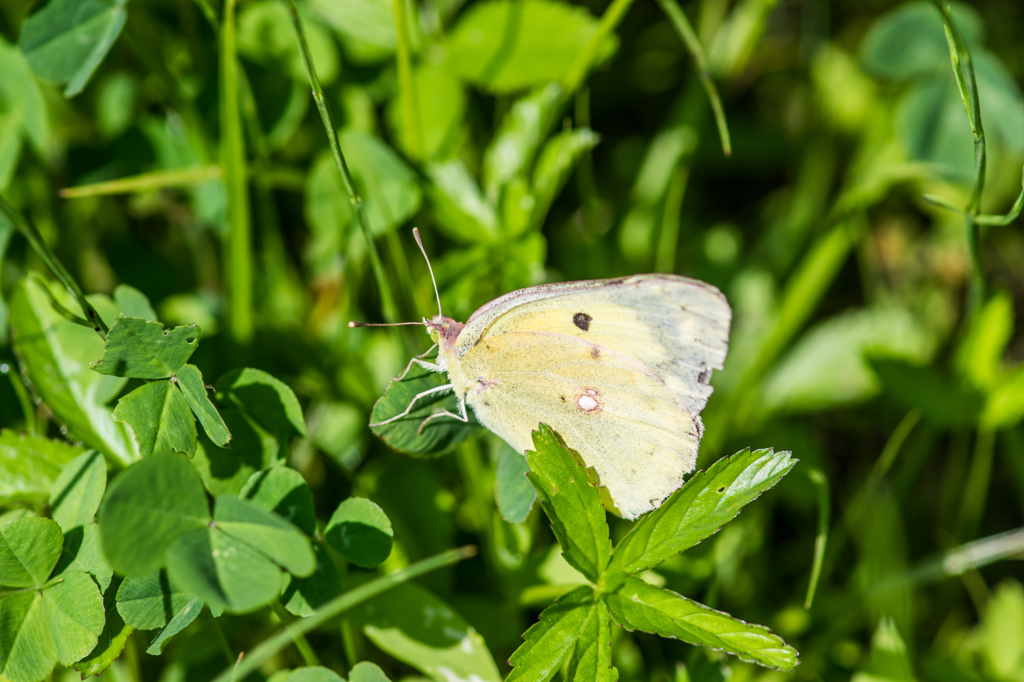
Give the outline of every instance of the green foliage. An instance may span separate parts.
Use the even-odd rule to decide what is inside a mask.
[[[180,452],[192,456],[196,449],[196,430],[189,403],[174,382],[160,381],[144,385],[120,399],[112,415],[115,421],[124,423],[131,429],[142,456],[147,457],[157,452]]]
[[[158,322],[132,317],[121,317],[111,328],[107,336],[103,355],[93,368],[96,372],[115,376],[148,379],[160,379],[172,377],[183,367],[198,345],[201,332],[196,324],[167,330]]]
[[[366,498],[349,498],[337,508],[328,523],[324,533],[327,543],[349,561],[364,568],[374,568],[382,563],[391,552],[393,532],[390,521],[380,507]]]
[[[87,451],[78,456],[64,467],[54,483],[48,499],[52,517],[61,527],[65,533],[76,527],[90,525],[102,499],[106,486],[107,474],[106,463],[97,451]]]
[[[0,432],[0,501],[7,503],[20,501],[41,500],[47,495],[62,470],[63,466],[80,455],[82,450],[63,442],[17,433],[6,429]]]

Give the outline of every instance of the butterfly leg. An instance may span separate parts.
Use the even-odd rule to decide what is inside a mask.
[[[368,424],[372,427],[384,425],[408,415],[417,401],[422,398],[435,394],[446,392],[453,389],[452,384],[446,384],[420,393],[413,397],[406,409],[401,413],[381,422]]]
[[[426,352],[411,359],[405,370],[394,380],[401,381],[406,376],[414,364],[416,364],[432,372],[440,373],[444,371],[441,367],[433,363],[426,362],[421,359],[430,354],[437,346],[437,344],[433,344]]]
[[[458,408],[462,415],[456,414],[446,410],[432,414],[425,419],[420,425],[417,431],[417,434],[421,434],[423,429],[429,421],[437,417],[448,416],[455,418],[464,423],[468,423],[468,416],[466,409],[465,399],[462,397],[458,397]]]

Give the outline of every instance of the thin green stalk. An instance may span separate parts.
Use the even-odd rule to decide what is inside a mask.
[[[979,225],[992,225],[1003,226],[1008,225],[1014,221],[1019,217],[1024,206],[1024,171],[1022,171],[1022,189],[1010,211],[1003,215],[980,215],[976,217],[975,223]]]
[[[587,46],[579,52],[577,58],[564,77],[561,83],[565,98],[574,93],[583,82],[592,67],[598,49],[603,41],[614,31],[632,4],[634,0],[612,0],[612,2],[603,14],[596,30]]]
[[[674,272],[676,263],[681,217],[681,210],[689,174],[689,167],[681,164],[674,171],[666,194],[660,235],[656,254],[655,271],[665,273]]]
[[[831,504],[829,482],[824,473],[817,469],[812,469],[807,472],[810,479],[815,486],[818,509],[818,527],[816,536],[812,566],[804,607],[809,610],[812,606],[824,562],[830,526],[830,510]]]
[[[219,179],[221,175],[220,165],[207,165],[147,173],[118,179],[61,189],[58,196],[66,199],[145,192],[175,187],[189,186]]]
[[[413,159],[421,159],[423,155],[422,139],[416,107],[416,103],[411,65],[410,48],[410,41],[408,33],[408,19],[406,13],[406,0],[393,0],[393,8],[395,16],[397,37],[396,58],[403,122],[407,152]]]
[[[5,362],[0,362],[0,374],[4,374],[8,376],[12,388],[15,393],[25,418],[25,430],[32,435],[37,433],[36,411],[23,382],[15,367]]]
[[[469,546],[443,552],[361,585],[324,604],[316,613],[293,623],[286,624],[281,630],[258,645],[234,668],[225,669],[213,682],[227,682],[232,679],[243,679],[292,642],[295,636],[312,631],[349,609],[393,587],[406,582],[418,576],[471,557],[476,554],[476,547]]]
[[[199,7],[204,16],[210,25],[215,34],[219,33],[219,25],[215,10],[213,8],[209,3],[208,0],[194,0]]]
[[[77,283],[56,256],[34,224],[29,219],[7,202],[8,201],[0,194],[0,211],[26,239],[32,247],[61,283],[73,294],[83,311],[88,325],[105,339],[109,329],[99,314],[87,300],[84,293]]]
[[[960,538],[969,537],[975,533],[984,511],[993,466],[995,434],[990,430],[982,429],[976,435],[974,452],[963,493],[957,533]]]
[[[685,14],[675,0],[656,0],[659,5],[679,35],[694,62],[695,69],[712,108],[724,155],[727,157],[731,156],[731,140],[724,111],[719,94],[709,71],[706,58],[700,41]]]
[[[227,191],[228,207],[228,233],[227,264],[229,303],[229,326],[235,339],[242,344],[250,342],[253,332],[252,298],[253,294],[252,242],[245,146],[241,117],[239,89],[239,65],[237,56],[235,12],[236,0],[225,0],[221,35],[221,91],[220,112],[221,138],[221,165]]]
[[[293,642],[307,666],[315,667],[321,665],[321,662],[315,651],[306,638],[304,634],[299,633],[294,636]],[[283,625],[287,625],[295,621],[293,616],[285,610],[277,599],[270,605],[273,611],[281,621]]]
[[[312,90],[312,94],[326,131],[332,154],[352,204],[365,238],[371,266],[381,299],[383,316],[387,322],[395,321],[397,311],[376,245],[372,235],[361,197],[356,188],[341,148],[333,118],[313,63],[304,31],[294,0],[286,0],[296,32]]]
[[[228,665],[232,665],[235,661],[234,654],[232,653],[230,645],[219,624],[214,616],[207,606],[202,609],[204,615],[207,620],[220,648],[226,659]]]

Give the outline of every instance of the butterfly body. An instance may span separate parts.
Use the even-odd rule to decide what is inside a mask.
[[[726,353],[731,312],[720,291],[702,282],[674,275],[641,275],[611,280],[597,280],[532,287],[504,295],[480,308],[464,325],[439,315],[426,324],[439,349],[436,363],[420,363],[448,375],[451,388],[459,399],[461,418],[466,418],[465,405],[470,405],[479,421],[521,453],[532,446],[531,433],[541,421],[551,426],[596,474],[614,511],[630,519],[654,508],[682,483],[682,476],[693,469],[703,428],[698,415],[712,390],[709,381],[712,369],[721,369]]]

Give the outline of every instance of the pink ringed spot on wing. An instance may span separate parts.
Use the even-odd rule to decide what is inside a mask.
[[[599,399],[600,395],[596,389],[591,388],[587,388],[584,392],[577,396],[575,401],[578,407],[583,411],[587,413],[596,413],[602,411],[603,405]]]

